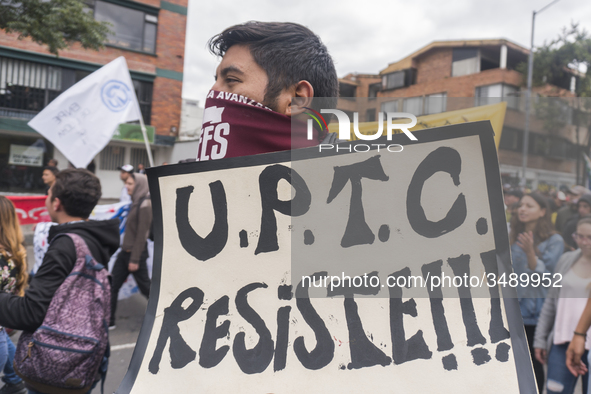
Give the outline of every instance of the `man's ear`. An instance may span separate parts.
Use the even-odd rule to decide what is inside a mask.
[[[53,209],[55,212],[59,212],[63,211],[63,206],[59,198],[55,197],[51,202]]]
[[[297,115],[305,111],[305,107],[310,107],[314,96],[314,89],[310,83],[306,80],[302,80],[295,85],[293,91],[292,89],[294,99],[287,106],[285,115],[290,116]]]

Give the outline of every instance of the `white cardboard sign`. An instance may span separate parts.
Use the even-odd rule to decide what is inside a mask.
[[[429,287],[431,277],[464,276],[483,278],[490,273],[510,272],[508,244],[493,133],[488,121],[416,132],[418,142],[410,142],[403,135],[393,136],[405,149],[401,152],[318,153],[318,148],[222,160],[160,167],[148,170],[154,215],[155,251],[153,285],[147,313],[129,371],[117,393],[172,392],[231,393],[356,393],[365,392],[468,393],[477,392],[534,393],[535,385],[518,305],[510,290],[485,285],[478,288]],[[373,289],[306,287],[304,277],[356,276],[376,276],[380,284]],[[390,286],[388,280],[410,275],[425,278],[427,286]]]

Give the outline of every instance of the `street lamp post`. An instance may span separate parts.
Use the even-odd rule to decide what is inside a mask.
[[[522,171],[521,186],[526,187],[526,172],[528,155],[529,135],[529,129],[531,105],[531,94],[533,74],[534,31],[536,14],[540,13],[560,0],[555,0],[538,11],[533,11],[532,16],[531,44],[528,59],[528,69],[527,84],[525,108],[525,122],[524,129],[523,148]]]

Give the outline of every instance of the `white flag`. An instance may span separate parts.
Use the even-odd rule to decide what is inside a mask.
[[[77,168],[85,168],[92,160],[108,143],[119,124],[140,119],[141,114],[127,65],[124,57],[119,57],[86,77],[64,92],[53,101],[27,124],[45,137]]]

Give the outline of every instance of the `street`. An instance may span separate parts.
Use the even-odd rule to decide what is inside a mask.
[[[135,294],[129,298],[119,301],[117,311],[117,315],[116,328],[109,331],[109,336],[111,348],[111,355],[109,361],[109,367],[105,384],[105,394],[114,393],[123,379],[127,371],[135,346],[136,341],[139,334],[147,304],[147,300],[140,294]],[[92,394],[101,394],[100,383],[92,392]]]

